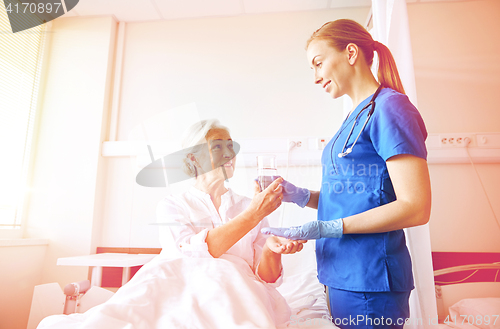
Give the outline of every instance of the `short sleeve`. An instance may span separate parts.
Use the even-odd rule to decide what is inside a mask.
[[[159,226],[160,242],[162,249],[168,249],[167,254],[175,253],[190,257],[207,258],[213,258],[209,252],[206,240],[208,229],[196,229],[189,219],[189,213],[183,209],[181,205],[174,200],[167,198],[159,203],[157,207],[157,221]]]
[[[425,145],[425,141],[427,137],[427,132],[422,118],[415,106],[411,103],[406,95],[400,94],[393,91],[388,96],[376,101],[376,105],[370,125],[370,136],[373,146],[378,154],[386,161],[393,156],[401,154],[410,154],[427,160],[427,150]]]

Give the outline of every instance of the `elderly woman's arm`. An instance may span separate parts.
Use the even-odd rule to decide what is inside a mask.
[[[271,183],[264,191],[260,192],[257,185],[255,195],[247,209],[230,221],[223,225],[209,231],[206,238],[209,253],[216,258],[222,255],[251,230],[265,217],[278,208],[281,202],[282,189],[280,185],[282,178],[280,178]]]
[[[263,280],[269,283],[274,283],[279,277],[282,269],[281,260],[281,254],[292,254],[301,251],[303,248],[303,243],[308,242],[305,240],[291,240],[275,236],[272,236],[267,239],[263,249],[258,270],[258,276]]]

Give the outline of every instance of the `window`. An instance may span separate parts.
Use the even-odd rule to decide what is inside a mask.
[[[45,24],[12,34],[12,31],[3,1],[0,4],[0,229],[20,229],[23,204],[26,194],[28,170],[37,99],[44,36]]]

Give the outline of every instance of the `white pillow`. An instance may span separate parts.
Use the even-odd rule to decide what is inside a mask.
[[[450,318],[449,317],[450,325],[457,325],[468,324],[484,329],[500,329],[500,298],[472,298],[468,299],[462,299],[449,308]]]

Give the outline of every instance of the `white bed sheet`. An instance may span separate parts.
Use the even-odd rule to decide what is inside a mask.
[[[323,287],[317,280],[315,262],[310,260],[310,256],[304,255],[305,263],[290,267],[290,273],[284,277],[283,283],[279,290],[291,308],[291,315],[284,311],[280,302],[281,296],[275,296],[260,285],[255,283],[255,278],[252,273],[242,273],[240,269],[231,262],[221,259],[202,259],[184,258],[172,261],[158,259],[144,266],[132,280],[123,287],[107,302],[93,308],[84,314],[58,315],[45,318],[39,325],[38,329],[79,329],[84,328],[101,329],[139,329],[170,328],[183,329],[219,328],[238,329],[274,328],[273,312],[268,312],[269,308],[274,308],[276,314],[286,314],[289,322],[277,328],[303,328],[320,329],[337,328],[328,320],[328,311]],[[201,290],[209,292],[200,295]]]
[[[323,285],[319,283],[317,276],[315,250],[315,241],[311,240],[304,244],[304,248],[300,253],[292,255],[284,255],[282,258],[284,269],[284,279],[282,285],[276,289],[285,297],[292,310],[291,321],[288,326],[294,328],[306,328],[317,329],[338,328],[328,320],[330,316],[328,309],[325,290]]]
[[[285,276],[283,284],[277,289],[285,298],[292,309],[292,313],[288,327],[293,328],[304,328],[319,329],[338,328],[331,323],[324,288],[318,281],[315,268],[311,270],[289,276]]]

